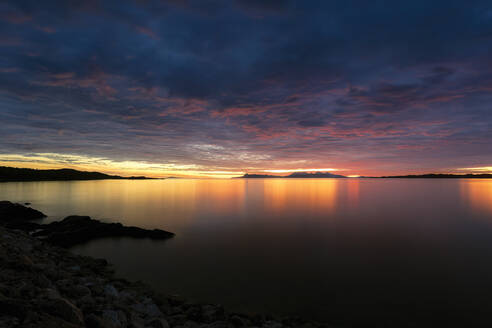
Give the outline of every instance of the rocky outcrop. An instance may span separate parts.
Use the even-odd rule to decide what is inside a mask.
[[[120,223],[104,223],[100,221],[92,219],[87,216],[69,216],[62,220],[44,225],[38,227],[39,231],[35,232],[32,236],[42,237],[49,243],[65,247],[68,247],[95,239],[107,237],[126,237],[139,238],[162,239],[167,239],[173,237],[173,233],[158,229],[150,230],[143,229],[136,227],[132,227],[124,226]]]
[[[38,237],[52,244],[64,247],[69,247],[96,239],[108,237],[121,237],[144,238],[157,239],[161,240],[170,238],[175,235],[170,232],[158,229],[149,230],[136,227],[123,226],[121,223],[106,223],[92,219],[87,216],[69,216],[61,221],[57,221],[47,224],[41,224],[30,222],[29,221],[46,217],[43,213],[28,207],[6,201],[0,201],[0,223],[8,228],[22,230],[27,232],[31,232],[33,236]]]
[[[20,204],[13,203],[9,201],[0,201],[0,223],[7,223],[18,222],[22,221],[22,222],[45,218],[47,216],[41,212],[36,210],[29,207],[24,206]]]
[[[75,255],[63,248],[51,245],[22,231],[0,227],[0,327],[73,328],[81,327],[128,328],[150,327],[159,328],[177,327],[184,328],[193,328],[276,327],[325,327],[324,325],[295,319],[282,319],[261,315],[251,316],[227,312],[220,305],[190,303],[176,297],[160,295],[151,288],[141,283],[133,283],[116,277],[110,265],[104,260]]]

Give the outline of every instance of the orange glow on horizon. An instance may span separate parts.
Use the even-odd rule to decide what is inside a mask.
[[[461,174],[466,173],[492,173],[492,166],[433,170],[399,170],[390,167],[386,172],[362,166],[358,167],[346,166],[342,164],[338,168],[334,167],[328,168],[316,168],[315,164],[307,168],[288,168],[293,163],[285,164],[284,168],[267,168],[264,161],[256,163],[259,165],[250,165],[243,167],[227,166],[227,163],[219,163],[215,167],[213,164],[203,165],[186,162],[180,163],[173,162],[167,163],[160,163],[141,161],[122,160],[120,161],[107,158],[73,154],[45,153],[34,153],[30,154],[6,154],[0,155],[0,166],[40,169],[56,169],[67,168],[85,171],[95,171],[111,175],[116,175],[128,177],[133,176],[143,176],[153,178],[166,178],[170,177],[187,178],[231,178],[240,177],[246,173],[265,174],[283,176],[296,172],[337,172],[350,178],[357,178],[361,176],[376,176],[439,173]],[[281,167],[282,162],[275,162],[276,167]]]

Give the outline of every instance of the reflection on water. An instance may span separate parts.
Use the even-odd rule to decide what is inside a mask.
[[[50,215],[49,220],[55,220],[70,214],[85,214],[99,219],[116,220],[129,225],[166,229],[177,233],[175,238],[165,242],[125,239],[105,239],[76,247],[74,251],[89,255],[108,258],[124,277],[149,281],[164,292],[180,294],[199,301],[219,302],[235,310],[300,315],[312,318],[363,326],[384,325],[403,327],[401,322],[412,323],[417,327],[434,326],[453,326],[480,327],[492,323],[489,313],[492,304],[492,180],[271,179],[191,180],[171,180],[2,183],[0,187],[0,198],[20,202],[32,202],[32,206]]]
[[[471,205],[468,205],[476,211],[481,211],[487,214],[492,214],[492,181],[487,179],[488,180],[480,180],[465,180],[461,185],[464,199]]]

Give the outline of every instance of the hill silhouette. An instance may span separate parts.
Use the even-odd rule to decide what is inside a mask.
[[[295,172],[287,176],[263,175],[265,174],[247,174],[249,173],[244,174],[241,178],[261,178],[259,179],[268,178],[346,178],[346,177],[342,175],[338,175],[330,173],[324,172],[317,172],[313,173],[305,172]]]
[[[425,174],[421,175],[412,175],[390,176],[383,176],[379,178],[416,178],[437,179],[441,179],[446,178],[444,179],[455,178],[470,178],[475,179],[492,178],[492,174]]]
[[[0,182],[31,181],[57,181],[80,180],[92,180],[115,179],[150,179],[145,177],[123,177],[114,175],[110,175],[98,172],[94,172],[80,171],[72,169],[53,169],[43,170],[24,168],[17,168],[0,166]]]

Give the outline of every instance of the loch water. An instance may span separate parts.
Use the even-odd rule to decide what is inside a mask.
[[[300,316],[345,326],[396,326],[400,327],[449,326],[487,327],[492,321],[492,180],[465,179],[216,179],[120,180],[0,183],[0,200],[32,203],[32,207],[48,214],[47,222],[61,219],[70,214],[88,215],[94,218],[147,228],[159,228],[174,232],[177,236],[165,241],[118,238],[96,240],[73,248],[76,253],[105,258],[114,264],[118,275],[133,280],[144,280],[166,294],[177,294],[197,302],[219,303],[234,311]]]

